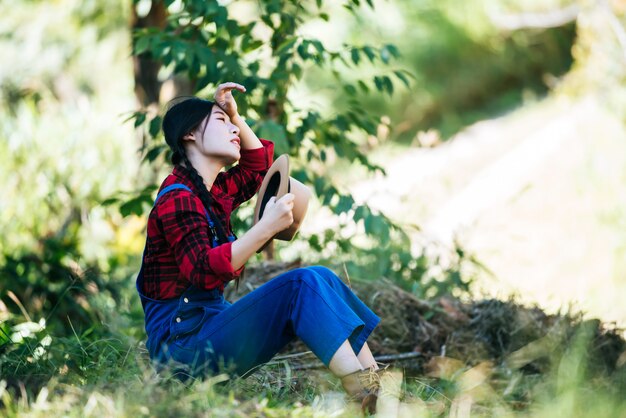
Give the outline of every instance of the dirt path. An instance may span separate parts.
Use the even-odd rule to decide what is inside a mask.
[[[387,163],[383,154],[372,158],[387,168],[387,176],[357,183],[350,188],[357,200],[366,201],[395,219],[422,226],[424,232],[415,239],[448,243],[455,238],[495,272],[495,279],[486,275],[476,283],[474,291],[502,296],[517,292],[524,301],[537,302],[543,307],[555,310],[571,304],[605,320],[626,324],[626,308],[620,297],[626,289],[626,238],[624,234],[626,219],[626,133],[623,125],[591,96],[574,102],[552,99],[529,106],[504,117],[475,124],[445,144],[434,149],[413,149]]]

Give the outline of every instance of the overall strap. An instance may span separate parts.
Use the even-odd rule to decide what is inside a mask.
[[[191,193],[192,192],[190,188],[183,184],[177,183],[175,184],[169,185],[159,192],[155,200],[154,205],[156,205],[159,199],[165,194],[172,190],[179,189],[183,189]]]
[[[183,184],[177,183],[168,186],[161,190],[158,194],[155,200],[154,205],[155,206],[160,198],[165,194],[173,190],[180,189],[186,190],[187,191],[193,194],[192,190],[187,186]],[[210,225],[213,226],[213,223],[205,207],[205,215]]]

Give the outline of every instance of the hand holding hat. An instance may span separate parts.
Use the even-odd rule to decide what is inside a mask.
[[[269,225],[270,230],[278,233],[290,227],[293,222],[293,211],[295,195],[291,193],[287,193],[279,199],[274,196],[270,197],[264,209],[264,217],[258,221],[260,222],[264,222]]]
[[[273,223],[278,233],[256,252],[260,252],[274,239],[289,241],[294,237],[306,213],[311,193],[310,189],[297,180],[289,177],[289,160],[287,155],[283,154],[275,160],[265,176],[258,193],[253,224],[257,224],[264,215],[265,211],[275,205],[281,205],[280,209],[268,211],[268,221]],[[292,212],[292,220],[290,223],[288,216],[285,212]],[[291,211],[287,209],[292,206]],[[292,199],[289,195],[293,195]]]

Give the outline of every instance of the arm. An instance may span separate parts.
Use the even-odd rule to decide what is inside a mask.
[[[166,241],[174,249],[175,259],[183,276],[195,286],[202,289],[211,289],[219,287],[238,276],[246,262],[257,250],[277,233],[293,223],[292,214],[294,195],[289,192],[278,201],[271,199],[266,206],[263,218],[239,239],[211,248],[207,222],[202,203],[199,198],[188,192],[181,191],[173,195],[157,207],[159,217],[163,226]]]
[[[263,216],[256,225],[255,225],[239,239],[233,242],[231,249],[232,251],[232,261],[233,268],[237,269],[242,267],[250,257],[270,239],[279,232],[283,230],[293,223],[293,208],[295,196],[291,193],[287,193],[277,201],[274,197],[270,198],[265,207]]]
[[[254,149],[261,148],[263,145],[257,136],[248,125],[244,118],[243,118],[236,112],[231,118],[231,122],[237,126],[240,130],[239,135],[241,142],[241,150]]]
[[[259,222],[250,229],[244,234],[232,243],[231,252],[231,262],[233,269],[237,270],[244,266],[250,257],[270,239],[276,234],[263,223]]]
[[[233,96],[232,89],[245,93],[246,90],[244,86],[240,84],[232,82],[227,82],[219,85],[214,95],[215,102],[229,117],[232,123],[236,125],[240,130],[239,135],[241,142],[241,150],[261,148],[262,145],[255,133],[250,128],[245,121],[238,113],[237,104]]]
[[[260,139],[264,147],[250,150],[241,150],[241,158],[238,164],[227,171],[219,174],[216,181],[223,190],[227,190],[233,199],[233,205],[232,209],[234,210],[243,203],[252,198],[259,189],[265,176],[273,161],[273,151],[274,147],[273,143],[264,139]]]
[[[234,99],[232,91],[245,92],[245,87],[237,83],[229,82],[219,85],[214,97],[218,106],[225,111],[231,120],[239,129],[239,135],[241,142],[241,157],[238,164],[217,177],[221,188],[228,191],[233,197],[233,210],[246,201],[252,198],[258,190],[267,171],[273,162],[274,144],[270,141],[259,139],[246,122],[238,113],[236,101]]]

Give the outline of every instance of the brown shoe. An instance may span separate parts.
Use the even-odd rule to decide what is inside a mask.
[[[381,385],[381,378],[386,372],[388,365],[383,365],[378,370],[371,367],[367,369],[354,372],[350,374],[346,375],[341,378],[342,385],[350,397],[350,401],[355,401],[361,404],[361,409],[363,413],[372,415],[376,413],[376,406]]]

